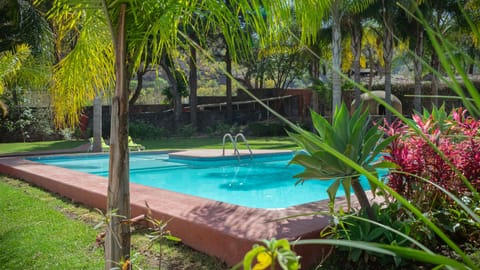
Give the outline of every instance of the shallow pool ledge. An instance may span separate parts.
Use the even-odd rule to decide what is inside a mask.
[[[318,238],[321,230],[329,224],[329,218],[324,216],[311,216],[288,219],[283,218],[297,214],[329,210],[326,200],[282,209],[265,209],[249,208],[182,194],[132,183],[130,186],[131,212],[132,217],[146,213],[145,201],[149,204],[154,218],[162,220],[169,220],[168,229],[176,236],[181,238],[183,243],[195,249],[219,258],[231,266],[241,261],[245,253],[250,250],[253,244],[262,239],[278,238],[286,238],[290,240],[314,238]],[[19,178],[50,191],[91,207],[105,210],[106,202],[107,182],[106,178],[52,166],[42,164],[20,158],[0,158],[0,173]],[[295,247],[295,251],[302,257],[302,265],[306,268],[321,259],[325,249],[320,246],[308,245]],[[338,201],[340,205],[345,202]]]
[[[225,149],[225,153],[220,149],[195,149],[193,150],[186,150],[173,152],[169,153],[170,158],[182,159],[193,160],[214,160],[223,159],[221,160],[230,159],[238,159],[236,158],[246,159],[250,158],[251,154],[248,150],[240,150],[236,153],[231,149]],[[274,155],[283,154],[291,154],[295,152],[292,150],[259,150],[255,149],[253,152],[255,157],[268,156],[274,154]]]

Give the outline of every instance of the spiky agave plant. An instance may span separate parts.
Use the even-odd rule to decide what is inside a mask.
[[[374,162],[377,157],[395,137],[383,138],[384,133],[371,123],[368,111],[363,111],[359,106],[351,116],[344,103],[335,111],[331,125],[323,116],[311,111],[312,120],[316,133],[306,131],[302,134],[289,132],[289,136],[305,150],[296,154],[290,163],[301,165],[305,170],[293,177],[300,179],[296,183],[301,183],[307,180],[335,180],[327,190],[332,206],[340,185],[344,188],[348,204],[350,208],[350,190],[353,189],[361,207],[367,211],[369,217],[373,219],[373,215],[367,195],[359,180],[360,175],[357,171],[325,149],[322,145],[327,145],[361,166],[369,172],[376,173],[376,168],[385,163]],[[373,191],[377,187],[373,182],[369,182]]]

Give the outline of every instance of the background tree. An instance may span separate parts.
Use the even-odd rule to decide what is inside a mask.
[[[26,128],[35,129],[36,117],[29,108],[28,98],[33,91],[41,91],[48,85],[51,75],[50,68],[54,60],[53,49],[53,38],[52,31],[42,12],[48,7],[44,5],[35,8],[29,1],[22,1],[4,0],[0,6],[0,48],[0,94],[4,94],[3,99],[0,95],[0,111],[6,117],[8,103],[15,113],[2,120],[0,124],[12,132],[21,131],[24,140],[27,139],[24,132]],[[30,123],[26,123],[20,116],[25,114],[29,115]],[[49,119],[41,119],[48,122]],[[7,132],[2,128],[2,132]]]
[[[338,0],[332,1],[319,0],[315,1],[295,1],[295,12],[298,14],[302,14],[299,19],[300,23],[302,26],[302,40],[308,44],[315,40],[319,28],[322,24],[325,17],[329,14],[332,27],[332,101],[332,109],[339,106],[341,102],[341,98],[342,94],[340,74],[341,70],[341,40],[341,28],[342,20],[347,13],[358,13],[368,7],[374,2],[373,0],[365,1],[358,1]]]

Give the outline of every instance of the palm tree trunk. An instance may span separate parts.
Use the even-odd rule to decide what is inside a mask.
[[[433,104],[437,109],[439,105],[438,98],[439,78],[435,73],[432,73],[432,77],[431,84],[433,99]],[[431,58],[431,64],[432,68],[436,71],[440,71],[440,63],[438,55],[434,52],[433,51]]]
[[[422,79],[423,65],[421,60],[423,56],[424,30],[423,26],[419,22],[416,25],[416,38],[417,38],[415,47],[415,51],[416,57],[414,60],[414,96],[415,94],[414,101],[414,107],[417,112],[421,112],[422,106],[421,96],[422,92]]]
[[[339,72],[341,72],[341,31],[340,27],[341,17],[340,4],[341,4],[339,0],[335,0],[332,4],[332,16],[333,20],[332,33],[332,55],[333,53],[332,61],[332,65],[333,69],[332,74],[332,116],[335,109],[340,106],[341,102],[342,89],[341,88],[341,80]]]
[[[373,81],[374,73],[374,64],[373,53],[373,49],[369,46],[368,50],[368,54],[369,70],[369,71],[368,90],[372,90]]]
[[[130,255],[130,225],[121,221],[130,218],[129,174],[128,130],[128,95],[126,65],[127,65],[126,52],[125,27],[126,23],[125,15],[126,11],[126,4],[121,4],[120,9],[117,32],[114,39],[116,79],[115,93],[112,99],[110,146],[110,157],[107,202],[107,215],[109,218],[105,244],[105,269],[111,269],[118,266],[118,262]]]
[[[192,44],[190,47],[190,54],[189,65],[190,69],[189,76],[189,83],[190,93],[189,97],[190,113],[190,121],[192,126],[196,129],[197,127],[197,76],[196,49]]]
[[[356,15],[352,19],[352,35],[351,44],[353,55],[353,61],[354,79],[355,83],[360,84],[360,62],[362,43],[361,45],[362,37],[362,28],[361,23],[360,16]],[[361,92],[359,87],[355,86],[355,106],[358,107],[361,102],[360,98]]]
[[[102,132],[102,96],[97,90],[97,94],[94,99],[93,104],[93,139],[94,137],[93,143],[93,147],[92,151],[95,152],[101,152],[102,150],[101,144]]]
[[[233,122],[233,115],[232,94],[232,81],[230,77],[232,73],[232,61],[229,49],[227,48],[225,57],[226,69],[226,70],[229,76],[226,77],[226,102],[227,118],[227,122],[230,124],[234,123]]]
[[[385,102],[389,105],[391,105],[391,68],[393,56],[393,45],[392,20],[391,15],[388,9],[385,5],[385,1],[382,1],[384,12],[383,21],[384,19],[384,27],[383,48],[384,52],[383,56],[385,65],[384,76],[385,74]],[[390,123],[392,115],[390,110],[386,109],[385,112],[385,117]]]
[[[312,57],[310,67],[310,76],[315,79],[320,79],[320,61],[316,57]],[[312,91],[312,99],[311,103],[312,110],[318,113],[319,113],[319,95],[317,91],[313,90]]]

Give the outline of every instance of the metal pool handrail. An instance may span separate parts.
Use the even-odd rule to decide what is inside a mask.
[[[243,134],[242,133],[237,133],[239,134],[236,134],[235,138],[234,138],[237,145],[238,143],[238,138],[240,137],[246,145],[247,148],[250,154],[250,158],[254,157],[253,156],[253,153],[249,145],[247,140]],[[237,149],[237,153],[239,154],[238,147]]]
[[[238,142],[238,138],[241,138],[246,145],[248,150],[249,150],[250,156],[250,158],[253,158],[253,153],[249,145],[247,140],[243,134],[241,133],[237,133],[234,138],[232,135],[233,134],[227,133],[223,136],[223,140],[222,144],[223,144],[222,156],[225,156],[225,142],[227,138],[229,138],[233,145],[234,149],[234,155],[237,155],[238,158],[240,158],[240,153],[237,146]]]
[[[223,147],[222,156],[225,156],[225,142],[226,138],[229,138],[233,145],[234,149],[234,153],[235,155],[238,151],[236,144],[236,141],[230,133],[226,133],[225,135],[224,133],[223,140]]]

